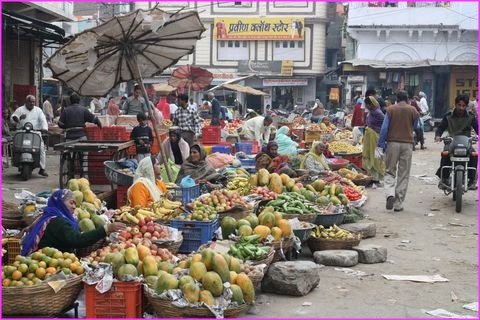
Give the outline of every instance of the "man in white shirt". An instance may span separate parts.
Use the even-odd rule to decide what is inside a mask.
[[[27,95],[25,105],[18,108],[14,112],[11,117],[11,122],[16,124],[17,131],[18,130],[22,129],[25,123],[30,122],[32,125],[34,130],[39,132],[41,135],[41,131],[48,131],[48,124],[45,116],[43,112],[39,107],[35,106],[35,96],[31,95]],[[46,177],[49,176],[45,170],[46,166],[46,156],[45,147],[42,139],[41,138],[40,157],[40,168],[39,175]]]
[[[190,98],[189,103],[189,108],[190,108],[195,111],[197,111],[198,106],[197,103],[194,102],[192,98]]]
[[[263,144],[267,144],[269,142],[271,130],[273,121],[272,117],[267,115],[266,117],[261,116],[257,116],[245,122],[242,130],[240,134],[244,136],[248,140],[254,140],[258,141],[259,148],[261,148]]]
[[[51,98],[50,95],[46,95],[45,98],[45,100],[43,104],[43,111],[46,117],[48,123],[51,123],[53,120],[54,116],[53,112],[53,108],[50,101]]]
[[[171,118],[173,114],[174,115],[176,111],[178,108],[178,107],[175,103],[173,100],[169,105],[170,111]]]
[[[426,95],[425,93],[420,91],[419,93],[420,99],[419,106],[422,112],[422,116],[428,113],[429,111],[428,103],[427,102]]]

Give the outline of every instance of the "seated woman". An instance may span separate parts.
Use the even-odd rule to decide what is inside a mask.
[[[327,149],[327,146],[321,142],[317,142],[312,145],[312,147],[303,160],[300,165],[300,169],[308,170],[310,174],[315,175],[326,172],[330,171],[330,169],[324,153]]]
[[[67,189],[59,189],[50,196],[42,214],[29,229],[25,237],[22,242],[22,255],[26,256],[33,252],[45,247],[53,247],[63,252],[72,252],[76,249],[88,247],[105,237],[108,233],[119,231],[124,229],[126,225],[118,222],[106,224],[88,232],[81,232],[78,224],[73,214],[76,206],[73,193]]]
[[[162,144],[162,148],[167,158],[172,160],[178,165],[182,165],[189,155],[189,146],[187,142],[181,137],[181,129],[178,127],[170,127],[169,134],[169,138],[165,140]]]
[[[256,161],[256,171],[257,171],[263,168],[267,170],[272,173],[277,173],[286,166],[289,166],[290,160],[289,155],[278,155],[278,144],[274,141],[270,141],[264,149],[255,157]]]
[[[131,207],[139,206],[146,207],[151,202],[159,201],[162,195],[167,192],[166,184],[155,178],[160,175],[160,165],[158,159],[154,156],[153,156],[142,159],[139,163],[138,167],[135,172],[133,185],[129,188],[127,193],[128,201]]]
[[[213,189],[221,186],[225,179],[222,175],[218,174],[214,168],[210,164],[206,159],[206,154],[204,148],[198,144],[193,144],[190,149],[190,155],[182,165],[177,177],[176,183],[179,184],[184,177],[189,176],[194,179],[196,183],[202,184],[206,184],[209,189]]]
[[[288,135],[288,134],[290,130],[287,126],[283,126],[277,130],[276,135],[274,141],[277,143],[278,147],[278,154],[282,155],[295,156],[298,154],[298,143],[294,142]]]

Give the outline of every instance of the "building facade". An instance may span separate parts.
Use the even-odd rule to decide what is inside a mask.
[[[419,90],[425,92],[434,118],[440,118],[452,106],[455,96],[460,93],[467,93],[476,99],[478,91],[478,3],[468,2],[358,2],[349,4],[347,24],[348,40],[345,45],[346,61],[342,62],[343,72],[342,78],[345,104],[352,105],[351,100],[357,90],[364,92],[369,87],[373,87],[386,98],[393,95],[398,89],[407,90],[411,96],[418,95]]]
[[[330,21],[327,16],[327,2],[273,2],[162,2],[157,5],[162,10],[176,10],[183,7],[197,10],[207,30],[198,42],[194,53],[180,60],[177,65],[191,64],[205,68],[214,74],[212,85],[217,85],[229,80],[248,75],[256,76],[245,80],[241,84],[269,93],[265,97],[240,94],[234,95],[244,106],[259,109],[268,104],[274,107],[282,107],[312,103],[318,95],[319,83],[326,71],[325,57],[327,28]],[[135,8],[149,9],[156,3],[136,2]],[[166,70],[162,76],[166,81],[171,70]],[[158,79],[148,79],[147,82],[158,82]],[[197,94],[197,100],[201,99],[201,94]],[[221,89],[216,95],[223,94]]]

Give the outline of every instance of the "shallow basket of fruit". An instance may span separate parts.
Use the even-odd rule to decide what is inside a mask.
[[[262,264],[266,264],[267,266],[271,264],[274,258],[275,254],[275,249],[272,247],[271,247],[268,253],[259,259],[255,260],[247,260],[248,263],[255,266],[258,265]]]
[[[335,225],[327,229],[321,226],[319,226],[312,231],[311,236],[307,241],[307,243],[312,253],[316,251],[327,250],[350,249],[355,246],[359,244],[362,237],[361,234],[352,233]]]
[[[65,285],[56,293],[46,281],[36,285],[31,286],[11,287],[2,286],[2,315],[24,315],[53,316],[58,315],[76,300],[83,286],[81,275],[70,275],[65,281]]]
[[[181,246],[183,242],[183,236],[180,234],[176,241],[169,241],[155,240],[151,242],[156,245],[157,245],[158,248],[163,248],[168,250],[173,254],[174,254],[178,253],[179,249]]]
[[[81,258],[90,255],[90,253],[91,253],[107,245],[107,241],[106,238],[104,238],[98,241],[94,244],[88,247],[82,248],[77,250],[76,255]]]
[[[167,318],[211,318],[216,316],[210,311],[210,309],[204,306],[198,307],[178,307],[172,304],[172,301],[166,300],[154,295],[150,289],[146,289],[145,294],[147,298],[151,304],[155,312],[158,317]],[[247,310],[249,306],[245,303],[234,307],[228,307],[224,312],[224,318],[234,318],[238,317],[241,313]]]

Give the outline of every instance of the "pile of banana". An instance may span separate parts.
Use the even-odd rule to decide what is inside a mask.
[[[143,208],[138,206],[133,208],[129,206],[123,206],[119,209],[116,209],[115,220],[120,221],[132,222],[133,223],[138,224],[140,220],[143,220],[148,217],[152,220],[169,220],[174,218],[178,215],[184,211],[181,209],[182,203],[178,201],[173,201],[163,198],[156,202],[152,203],[151,208]]]
[[[361,153],[362,149],[358,147],[352,145],[346,142],[340,141],[334,141],[330,143],[329,144],[329,150],[335,154],[339,153],[348,154],[354,154]]]
[[[346,168],[342,168],[338,170],[338,174],[342,176],[344,178],[352,180],[359,180],[361,179],[368,178],[368,176],[361,173],[357,173],[350,170]]]
[[[311,236],[317,238],[333,239],[342,240],[348,240],[359,239],[357,238],[362,236],[360,235],[355,235],[350,232],[335,225],[332,226],[327,229],[321,225],[319,225],[313,230],[312,231]]]
[[[229,177],[229,181],[227,185],[227,189],[238,192],[241,196],[244,196],[250,194],[252,187],[249,181],[250,177],[250,175],[245,169],[241,168],[237,168],[235,171],[235,175],[234,176],[231,172],[227,173]]]

